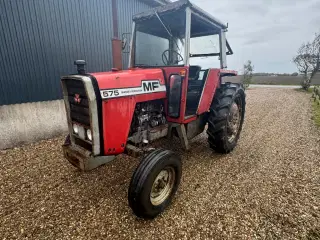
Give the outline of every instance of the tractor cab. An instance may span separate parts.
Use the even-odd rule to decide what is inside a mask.
[[[193,116],[199,114],[198,109],[205,84],[208,77],[213,78],[209,74],[210,69],[206,68],[196,63],[198,59],[208,58],[207,62],[211,60],[213,66],[214,59],[209,59],[209,57],[214,57],[219,59],[220,63],[220,69],[227,68],[226,55],[233,54],[232,50],[226,39],[227,26],[216,19],[193,4],[186,0],[181,0],[134,16],[133,21],[133,28],[130,51],[129,68],[162,68],[168,80],[172,73],[178,73],[182,77],[181,82],[175,77],[175,84],[170,84],[171,94],[176,101],[172,103],[172,97],[170,104],[172,110],[171,117],[178,119],[180,122]],[[186,103],[185,106],[178,106],[180,102],[179,98],[185,98]],[[180,91],[186,89],[186,95]],[[181,108],[184,111],[178,113]]]

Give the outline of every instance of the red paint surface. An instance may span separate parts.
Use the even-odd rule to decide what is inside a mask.
[[[103,100],[102,107],[104,150],[106,155],[119,154],[124,151],[128,136],[136,103],[159,99],[166,99],[166,92],[159,92],[157,93],[152,93],[133,96],[122,97],[111,99]],[[93,73],[92,74],[97,80],[100,90],[107,89],[120,88],[137,87],[141,86],[141,80],[159,80],[161,84],[165,84],[163,73],[161,69],[132,69],[129,70],[113,72]]]
[[[195,115],[193,116],[188,118],[183,121],[184,124],[189,123],[197,119],[197,116]]]
[[[104,145],[104,150],[106,155],[111,155],[123,153],[125,148],[129,132],[136,103],[160,99],[164,99],[167,112],[167,97],[166,92],[160,92],[158,93],[153,93],[130,96],[104,100],[102,104],[103,131]],[[139,68],[122,71],[95,73],[91,73],[97,80],[100,90],[117,88],[140,87],[142,80],[159,80],[161,84],[166,84],[165,78],[168,82],[171,74],[179,74],[182,69],[186,70],[186,76],[183,78],[182,83],[180,114],[179,118],[173,118],[167,117],[168,122],[187,123],[196,120],[196,116],[185,120],[185,115],[188,80],[188,67],[169,67],[164,68],[165,76],[161,69],[139,69]],[[216,89],[219,83],[219,75],[220,69],[211,69],[209,72],[207,81],[203,91],[205,91],[199,105],[197,113],[199,115],[205,112],[209,109],[211,103]]]
[[[141,86],[141,80],[160,80],[160,84],[166,84],[165,79],[169,81],[170,76],[173,74],[180,74],[180,70],[186,70],[186,75],[182,81],[181,103],[180,110],[180,114],[179,118],[173,118],[167,117],[168,122],[185,123],[190,121],[184,119],[185,117],[186,102],[188,82],[188,67],[164,67],[165,78],[164,78],[162,69],[142,69],[138,68],[132,69],[116,72],[111,72],[91,73],[97,80],[100,90],[106,89],[121,88],[136,87]],[[142,100],[147,98],[143,95],[136,95],[137,102],[144,101]],[[151,99],[157,99],[158,94],[151,93],[147,95],[152,95]],[[161,98],[166,98],[166,93],[161,93]],[[167,99],[165,102],[167,112]]]
[[[136,102],[134,97],[126,97],[124,98],[117,98],[108,100],[103,102],[102,107],[103,127],[104,149],[106,155],[122,153],[126,144],[132,118]]]
[[[111,155],[123,153],[126,145],[129,133],[133,115],[136,103],[165,98],[166,96],[165,92],[161,93],[147,94],[141,94],[141,95],[117,98],[107,100],[102,102],[103,133],[104,143],[104,150],[106,155]]]
[[[197,111],[197,115],[199,115],[208,111],[212,102],[214,95],[219,83],[219,77],[220,69],[210,69],[208,75],[207,80],[203,89],[203,91],[204,91],[201,99],[200,100],[199,106]]]
[[[100,90],[118,88],[138,87],[141,86],[141,80],[160,80],[160,84],[165,84],[165,79],[164,81],[163,73],[161,69],[142,69],[136,68],[138,69],[124,70],[125,71],[111,72],[91,73],[97,80]]]

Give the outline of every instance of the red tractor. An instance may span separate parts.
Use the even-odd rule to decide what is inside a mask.
[[[189,149],[188,141],[203,132],[207,126],[209,148],[221,153],[228,153],[236,147],[242,127],[245,113],[245,94],[241,85],[229,83],[224,80],[229,76],[236,76],[236,71],[226,70],[226,56],[233,53],[226,39],[227,26],[222,23],[187,0],[181,0],[134,16],[130,47],[129,70],[112,69],[112,72],[85,73],[85,62],[81,60],[75,62],[78,68],[78,74],[61,77],[70,135],[63,146],[64,157],[76,167],[82,170],[90,170],[115,159],[117,155],[124,153],[134,156],[142,156],[142,160],[133,174],[128,191],[129,205],[137,216],[144,218],[153,218],[163,211],[169,204],[177,190],[181,178],[182,168],[180,157],[171,150],[159,149],[150,149],[150,143],[158,139],[174,135],[180,138],[183,148]],[[190,65],[190,61],[207,59],[213,56],[219,57],[220,68],[203,68],[197,65]]]

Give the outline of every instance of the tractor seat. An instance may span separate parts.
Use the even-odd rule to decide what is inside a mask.
[[[195,66],[190,66],[189,69],[189,81],[198,80],[201,69],[201,66],[193,65]]]

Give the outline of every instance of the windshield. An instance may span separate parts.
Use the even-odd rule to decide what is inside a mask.
[[[185,24],[185,15],[182,11],[181,15],[171,14],[161,17],[157,14],[150,19],[138,22],[136,25],[134,52],[135,50],[134,65],[137,66],[173,66],[184,65],[184,46]]]
[[[220,52],[219,35],[217,34],[215,35],[210,35],[206,36],[196,37],[190,39],[190,54],[193,55],[198,54],[196,55],[203,54],[207,54],[218,53]]]
[[[215,35],[211,35],[198,37],[194,37],[190,39],[190,64],[193,65],[199,65],[204,67],[205,68],[218,68],[220,67],[220,63],[219,56],[220,48],[219,35],[217,34]],[[218,55],[209,56],[206,54],[216,54]]]
[[[174,38],[171,40],[161,37],[150,34],[137,31],[136,35],[135,64],[137,66],[172,66],[183,65],[183,49],[184,51],[183,43],[181,40]]]
[[[136,34],[136,40],[135,65],[138,66],[150,66],[160,66],[164,65],[164,64],[162,60],[162,53],[168,49],[169,49],[169,41],[168,39],[156,36],[147,33],[139,32],[139,30]]]

